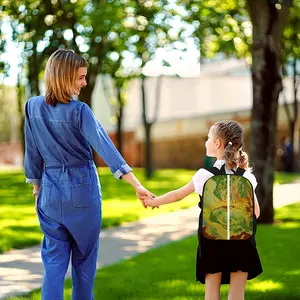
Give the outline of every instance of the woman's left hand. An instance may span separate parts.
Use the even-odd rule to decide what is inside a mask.
[[[38,196],[35,196],[35,207],[36,213],[38,208],[37,205]]]
[[[37,212],[37,205],[38,195],[40,187],[38,185],[34,185],[33,188],[33,189],[32,193],[35,199],[35,209]]]

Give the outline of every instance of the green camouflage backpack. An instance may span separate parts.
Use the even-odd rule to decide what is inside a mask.
[[[220,170],[215,167],[205,169],[214,174],[214,175],[205,182],[201,199],[202,201],[201,206],[202,210],[200,222],[200,230],[205,238],[213,240],[246,240],[251,238],[254,233],[254,196],[252,184],[250,182],[247,178],[243,177],[245,170],[239,167],[233,174],[225,174],[225,163]]]

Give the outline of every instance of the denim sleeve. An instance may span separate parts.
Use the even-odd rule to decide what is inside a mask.
[[[41,185],[41,180],[43,169],[43,160],[38,150],[35,142],[30,124],[29,116],[28,111],[28,101],[25,105],[25,122],[24,126],[25,140],[25,151],[24,166],[26,179],[26,183],[37,185]]]
[[[81,133],[88,142],[101,157],[109,167],[111,171],[117,179],[121,179],[123,175],[124,175],[132,171],[132,170],[128,165],[117,149],[115,147],[108,135],[101,125],[96,119],[92,111],[89,106],[83,103],[79,120],[79,128]]]

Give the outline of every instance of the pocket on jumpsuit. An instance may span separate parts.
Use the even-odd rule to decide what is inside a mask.
[[[50,197],[52,188],[52,184],[42,184],[41,187],[41,191],[39,192],[38,199],[38,203],[40,206],[41,207],[45,207],[49,206]]]
[[[89,182],[90,183],[73,184],[71,187],[71,196],[73,207],[77,208],[81,208],[90,207],[92,206],[93,198],[91,194],[91,183]]]

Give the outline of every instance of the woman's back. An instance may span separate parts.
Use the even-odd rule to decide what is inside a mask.
[[[85,104],[79,101],[73,100],[68,104],[57,103],[55,107],[46,104],[44,96],[39,96],[30,99],[26,104],[26,108],[25,110],[30,124],[31,130],[39,152],[45,163],[47,166],[56,165],[69,164],[73,165],[80,162],[92,159],[92,153],[91,148],[86,140],[80,131],[81,113],[82,108]]]

